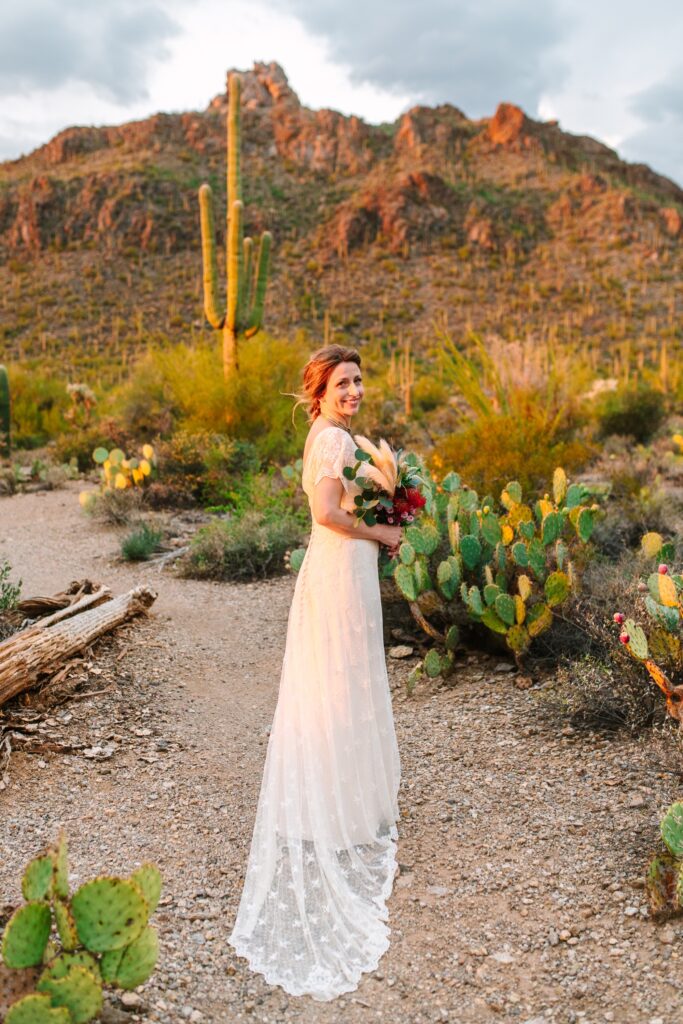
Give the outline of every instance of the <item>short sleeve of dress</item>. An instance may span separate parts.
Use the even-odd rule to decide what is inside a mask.
[[[338,478],[342,481],[345,491],[349,493],[353,482],[343,475],[344,466],[353,466],[355,462],[355,444],[348,433],[340,428],[326,428],[317,440],[315,449],[312,453],[311,480],[313,487],[324,477]]]

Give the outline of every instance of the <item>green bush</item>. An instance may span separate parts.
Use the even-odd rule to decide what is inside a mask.
[[[72,405],[64,383],[53,375],[49,375],[37,364],[30,363],[20,366],[10,366],[11,412],[11,435],[14,448],[35,448],[43,445],[60,434],[68,424],[63,415]]]
[[[179,567],[183,575],[198,578],[242,581],[287,573],[284,553],[300,544],[303,534],[300,522],[291,512],[285,511],[276,516],[264,516],[262,512],[252,509],[227,521],[217,520],[202,528],[193,537],[190,550]]]
[[[157,442],[157,452],[159,463],[159,475],[164,485],[178,492],[190,494],[196,500],[206,505],[235,504],[237,490],[245,478],[260,470],[261,461],[256,447],[252,442],[228,437],[205,430],[193,433],[180,430],[169,439]]]
[[[598,413],[598,419],[600,436],[620,435],[632,437],[637,443],[644,444],[652,438],[662,424],[667,412],[665,399],[661,392],[644,385],[615,392],[607,396]]]
[[[5,558],[0,561],[0,612],[14,609],[20,596],[22,581],[20,579],[16,585],[9,581],[9,576],[12,570],[10,565]]]
[[[147,523],[143,524],[134,530],[122,541],[121,550],[123,559],[130,561],[146,561],[152,553],[157,550],[161,542],[163,535],[162,531],[155,529]]]

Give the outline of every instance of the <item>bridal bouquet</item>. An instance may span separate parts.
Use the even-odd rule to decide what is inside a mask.
[[[358,521],[362,520],[369,525],[384,523],[396,525],[406,525],[412,522],[427,502],[418,485],[424,483],[415,466],[409,463],[402,448],[395,453],[383,438],[377,446],[361,435],[353,435],[357,446],[355,454],[358,460],[354,467],[346,466],[342,471],[348,479],[355,479],[362,492],[354,498],[356,506],[355,514]]]

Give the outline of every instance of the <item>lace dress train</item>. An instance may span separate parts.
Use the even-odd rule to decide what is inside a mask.
[[[245,880],[230,943],[269,984],[278,985],[294,996],[306,994],[324,1002],[356,988],[363,972],[373,970],[389,944],[387,900],[395,879],[400,766],[384,652],[376,541],[342,535],[312,518],[311,539],[296,582],[289,616],[278,698],[269,738]],[[341,505],[351,511],[358,485],[343,476],[342,467],[355,463],[355,445],[347,431],[327,426],[314,437],[304,467],[302,485],[312,503],[313,488],[322,476],[339,477],[345,486]]]

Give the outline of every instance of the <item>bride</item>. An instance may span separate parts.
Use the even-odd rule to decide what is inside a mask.
[[[396,855],[400,764],[385,660],[377,558],[382,543],[395,555],[401,540],[401,526],[355,524],[353,496],[360,490],[341,470],[356,463],[350,424],[363,396],[360,355],[355,349],[331,344],[314,353],[303,370],[304,394],[296,404],[308,402],[311,427],[304,447],[302,486],[308,498],[312,517],[310,541],[297,577],[289,615],[278,697],[270,734],[244,884],[230,943],[254,970],[289,993],[326,1001],[357,988],[361,973],[374,970],[389,944],[387,901],[397,868]]]

